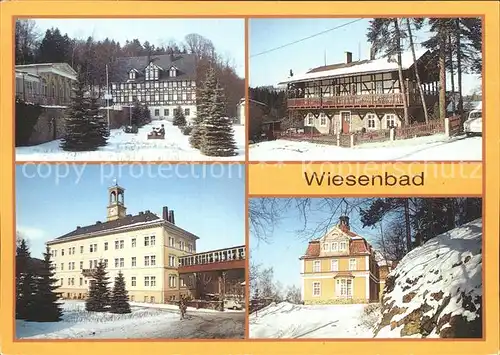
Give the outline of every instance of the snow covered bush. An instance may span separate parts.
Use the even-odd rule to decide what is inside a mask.
[[[382,307],[381,304],[377,303],[373,303],[368,305],[364,308],[360,321],[361,319],[361,325],[362,325],[368,329],[374,329],[378,325],[381,318],[381,311]]]

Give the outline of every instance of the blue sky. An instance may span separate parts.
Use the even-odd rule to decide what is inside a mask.
[[[344,18],[346,19],[251,19],[249,25],[249,43],[250,61],[249,74],[251,87],[277,84],[288,77],[291,68],[295,74],[304,73],[312,68],[324,65],[326,56],[326,63],[331,64],[344,62],[346,51],[353,52],[353,60],[369,59],[369,46],[366,37],[369,19]],[[481,85],[481,80],[475,75],[463,75],[463,91],[466,95]],[[300,42],[261,55],[257,54],[282,46],[339,26],[344,26],[339,28]],[[414,33],[415,43],[420,43],[428,37],[427,30]],[[350,24],[354,19],[359,21]]]
[[[258,240],[250,234],[250,254],[252,263],[260,264],[262,268],[273,267],[275,280],[280,281],[284,286],[293,285],[300,287],[300,272],[301,268],[299,259],[305,252],[311,237],[309,232],[303,233],[304,227],[304,221],[298,209],[292,207],[287,210],[269,238],[268,243]],[[359,212],[356,210],[348,213],[350,220],[350,230],[364,237],[373,245],[373,238],[378,235],[378,230],[370,227],[362,228],[360,221]],[[320,223],[324,222],[331,215],[332,209],[320,209],[318,200],[312,204],[314,212],[309,214],[306,226],[308,230],[315,228]],[[334,215],[332,227],[338,223],[338,218],[341,214],[340,209]],[[353,202],[356,203],[355,199],[347,199]],[[321,237],[321,233],[316,236],[314,237]],[[338,204],[334,202],[334,207]]]
[[[175,211],[175,221],[177,225],[199,236],[197,251],[203,251],[245,244],[245,173],[243,165],[147,165],[143,164],[127,165],[114,165],[68,164],[56,165],[44,164],[36,165],[16,165],[16,218],[17,228],[28,238],[33,257],[40,257],[45,248],[45,242],[74,230],[78,226],[83,226],[106,220],[106,208],[108,201],[107,188],[112,185],[115,178],[120,186],[125,187],[125,203],[128,214],[136,214],[141,211],[149,210],[161,216],[163,205]]]
[[[139,39],[143,44],[146,40],[155,45],[166,45],[171,39],[178,43],[182,41],[187,34],[197,33],[212,41],[218,53],[233,61],[239,77],[245,77],[245,27],[243,19],[65,19],[53,18],[51,19],[35,19],[38,29],[44,34],[47,29],[54,27],[59,28],[63,34],[66,33],[73,38],[86,39],[91,36],[98,40],[102,40],[107,37],[124,44],[126,40]]]

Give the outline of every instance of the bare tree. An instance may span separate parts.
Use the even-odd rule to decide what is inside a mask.
[[[207,59],[205,58],[211,59],[215,59],[215,48],[212,42],[208,39],[200,35],[195,33],[187,34],[184,39],[188,53],[193,54],[197,57],[198,60]]]
[[[300,304],[302,301],[301,289],[294,285],[293,285],[286,287],[285,296],[285,300],[288,302],[295,304]]]

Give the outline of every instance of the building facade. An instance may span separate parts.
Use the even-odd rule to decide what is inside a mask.
[[[120,58],[111,66],[110,75],[110,92],[114,106],[124,107],[134,105],[135,100],[147,105],[150,111],[152,119],[173,119],[179,106],[184,114],[187,122],[193,120],[196,115],[196,59],[194,55],[184,54],[162,55]]]
[[[302,297],[305,304],[354,303],[367,303],[379,300],[379,280],[378,267],[372,247],[365,239],[350,231],[349,218],[342,215],[338,225],[316,240],[310,241],[305,255],[301,257]]]
[[[72,86],[76,80],[77,74],[73,68],[68,63],[37,63],[39,64],[20,65],[16,65],[15,69],[16,83],[16,97],[27,102],[48,106],[65,106],[69,104],[72,96]]]
[[[392,127],[401,127],[404,123],[404,94],[406,98],[410,122],[423,121],[424,117],[422,102],[416,81],[415,66],[411,52],[402,54],[402,64],[404,85],[408,90],[403,91],[400,86],[397,61],[385,59],[376,59],[372,56],[366,60],[352,61],[352,53],[346,51],[345,62],[315,68],[302,75],[292,76],[280,84],[287,85],[287,108],[291,118],[315,133],[328,134],[347,133],[388,129]],[[439,86],[438,88],[439,77],[436,57],[428,51],[418,51],[416,63],[424,92],[424,99],[430,113],[438,99]]]
[[[107,221],[98,221],[92,225],[77,226],[75,230],[48,242],[59,285],[57,292],[61,293],[63,298],[84,299],[93,280],[93,273],[101,259],[105,263],[111,285],[119,271],[123,272],[130,301],[139,302],[162,303],[179,299],[180,295],[191,295],[193,291],[178,275],[179,257],[196,253],[196,242],[198,237],[175,225],[174,211],[164,206],[161,217],[148,210],[135,215],[127,214],[124,198],[125,190],[116,184],[108,189]]]

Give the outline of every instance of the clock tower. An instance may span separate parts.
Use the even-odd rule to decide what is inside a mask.
[[[124,189],[117,184],[115,179],[114,185],[108,188],[109,202],[107,209],[107,221],[111,221],[126,217],[126,208],[124,204]]]

